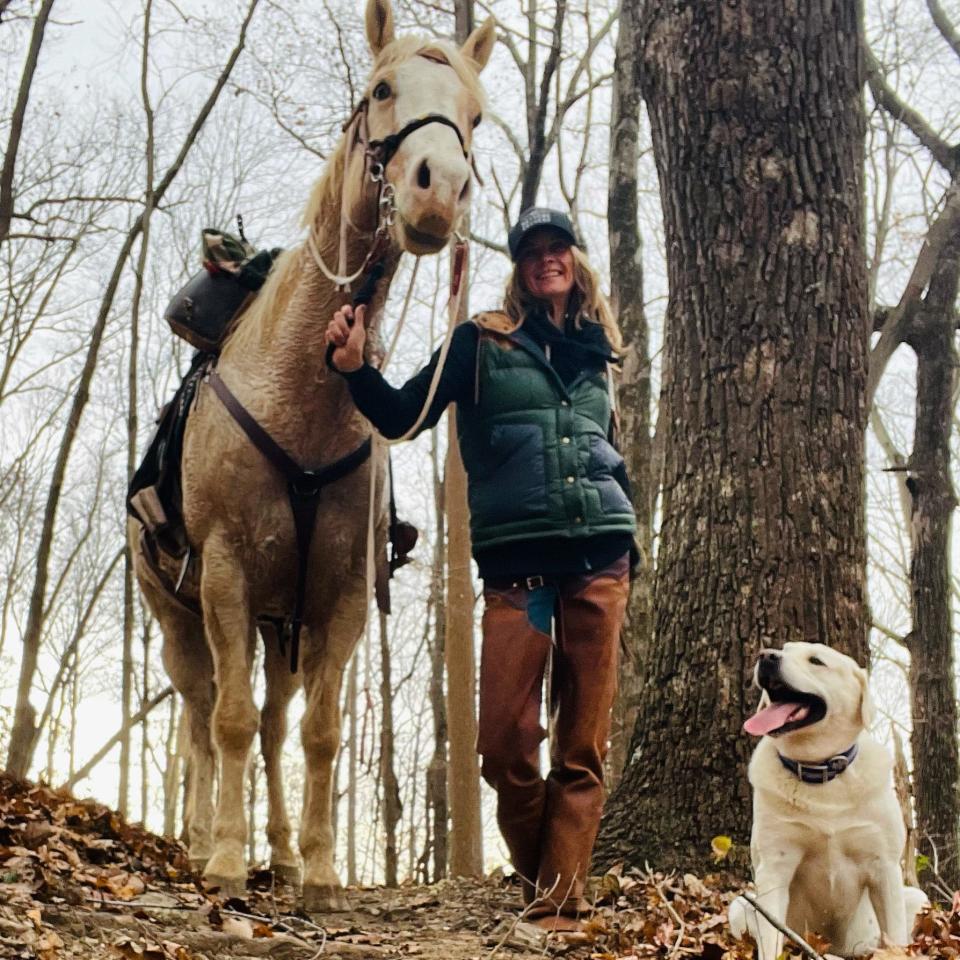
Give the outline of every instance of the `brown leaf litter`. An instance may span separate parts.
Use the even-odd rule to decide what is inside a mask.
[[[447,880],[429,887],[406,885],[396,889],[372,887],[349,888],[350,912],[309,917],[298,911],[294,890],[276,883],[268,870],[251,871],[245,899],[226,899],[204,888],[201,879],[190,871],[183,845],[147,832],[96,801],[79,801],[67,793],[0,776],[0,957],[12,960],[71,960],[77,958],[144,960],[236,960],[265,957],[281,960],[317,960],[327,957],[441,960],[529,960],[543,956],[588,960],[646,960],[650,958],[721,960],[746,960],[753,955],[752,943],[732,939],[726,921],[726,906],[737,891],[734,880],[719,874],[702,877],[616,870],[592,881],[590,893],[598,907],[581,934],[571,937],[548,936],[521,917],[518,884],[498,872],[483,880]],[[960,959],[960,900],[945,909],[928,911],[918,921],[914,942],[904,951],[878,951],[874,960],[897,960],[924,955]],[[820,950],[829,946],[813,939]]]

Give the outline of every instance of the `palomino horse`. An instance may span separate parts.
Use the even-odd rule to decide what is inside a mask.
[[[302,679],[306,703],[301,729],[305,761],[305,784],[299,840],[305,909],[313,911],[342,907],[342,889],[334,867],[331,816],[333,763],[340,740],[339,695],[343,673],[362,632],[367,614],[365,557],[371,471],[384,472],[369,460],[323,489],[314,525],[304,609],[299,674],[295,677],[274,642],[266,645],[267,696],[259,716],[252,696],[251,667],[258,616],[288,617],[294,604],[299,555],[284,476],[257,449],[208,383],[202,383],[186,429],[182,467],[183,513],[189,541],[200,562],[199,599],[203,621],[165,594],[138,564],[138,579],[164,634],[163,662],[183,698],[191,740],[192,773],[187,804],[190,858],[229,895],[242,893],[246,880],[244,786],[251,744],[259,726],[268,781],[268,834],[272,866],[289,877],[300,874],[284,807],[280,768],[286,706]],[[303,219],[311,240],[281,256],[264,287],[221,352],[216,374],[287,455],[305,467],[332,464],[360,446],[371,430],[350,401],[344,381],[324,366],[324,329],[335,310],[350,298],[328,277],[363,272],[375,241],[384,252],[384,272],[369,313],[378,314],[401,252],[436,253],[449,242],[469,201],[471,132],[480,117],[483,97],[478,78],[496,42],[492,20],[475,30],[462,47],[417,37],[395,38],[390,0],[367,0],[366,33],[375,60],[364,98],[310,197]],[[215,764],[219,769],[219,794],[214,812],[211,801]],[[381,509],[377,535],[383,536],[385,520]]]

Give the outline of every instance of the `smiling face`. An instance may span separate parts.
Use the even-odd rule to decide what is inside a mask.
[[[553,303],[560,302],[565,303],[574,286],[574,262],[570,240],[561,232],[550,227],[544,227],[532,231],[525,237],[517,255],[517,266],[523,286],[533,297]]]
[[[867,674],[852,658],[822,644],[790,641],[780,650],[763,650],[755,670],[755,682],[763,690],[757,712],[743,725],[746,731],[757,736],[772,736],[782,742],[782,754],[801,761],[818,762],[848,748],[870,721],[872,710],[867,689]]]

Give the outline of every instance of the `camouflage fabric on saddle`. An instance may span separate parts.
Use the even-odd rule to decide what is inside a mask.
[[[174,296],[166,309],[165,317],[175,333],[202,351],[216,353],[244,309],[263,285],[277,256],[282,252],[281,247],[257,251],[243,236],[237,237],[222,231],[207,228],[202,231],[203,269],[192,277]]]

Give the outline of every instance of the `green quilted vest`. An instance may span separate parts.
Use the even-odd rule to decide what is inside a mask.
[[[476,402],[457,405],[458,439],[467,474],[472,538],[474,551],[512,541],[546,537],[586,538],[601,533],[634,533],[636,523],[631,503],[613,474],[623,460],[607,438],[612,410],[605,372],[585,372],[566,387],[536,343],[520,329],[510,333],[505,315],[484,313],[474,320],[479,325]]]

